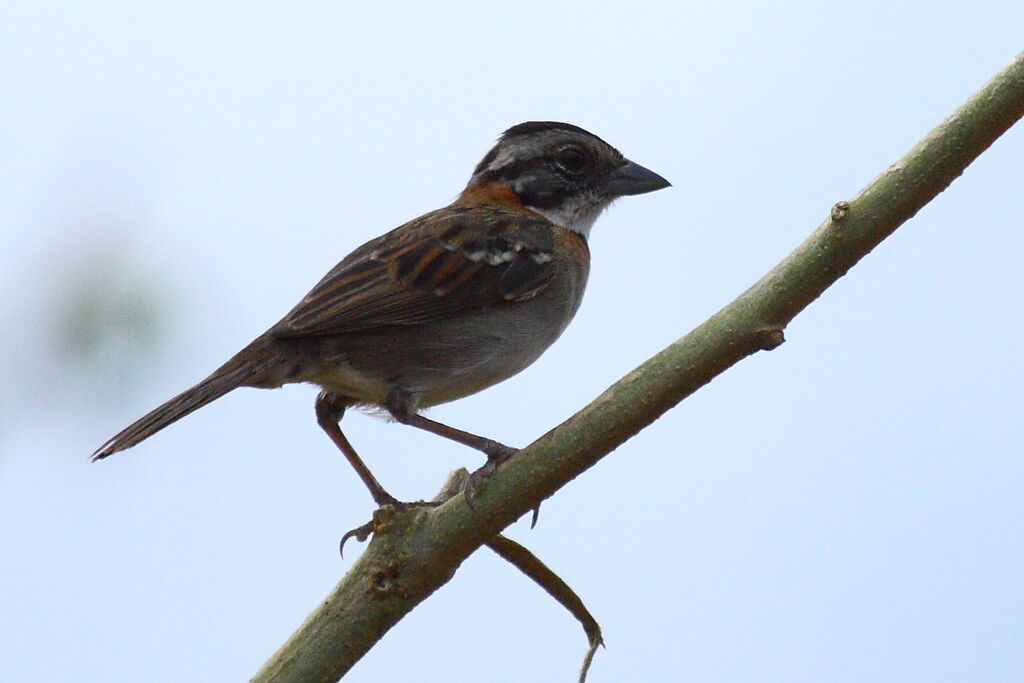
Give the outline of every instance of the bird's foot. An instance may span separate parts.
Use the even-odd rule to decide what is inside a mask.
[[[463,483],[462,491],[467,504],[471,509],[476,510],[473,504],[477,493],[500,465],[509,459],[518,450],[491,440],[485,452],[488,456],[486,463],[468,476]]]
[[[490,442],[487,452],[488,458],[486,463],[468,476],[463,483],[462,490],[464,498],[470,509],[475,511],[474,501],[478,493],[483,487],[486,482],[502,464],[519,450],[496,442]],[[531,523],[531,529],[536,525],[540,506],[538,505],[533,511]]]
[[[370,535],[386,527],[389,523],[394,514],[421,508],[435,508],[441,504],[435,501],[423,501],[403,502],[388,496],[377,501],[380,506],[374,513],[373,518],[368,522],[346,532],[341,539],[339,545],[339,553],[343,558],[343,549],[348,540],[354,538],[359,542],[365,542]]]

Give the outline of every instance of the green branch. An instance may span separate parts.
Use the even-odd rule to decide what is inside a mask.
[[[459,495],[437,508],[400,512],[388,506],[375,512],[376,532],[367,549],[334,590],[252,680],[262,683],[338,681],[394,624],[452,577],[462,561],[496,534],[734,363],[758,351],[773,348],[784,342],[783,328],[800,312],[877,245],[951,183],[978,156],[1024,114],[1024,57],[1023,53],[901,158],[849,201],[836,203],[825,222],[781,263],[720,312],[614,384],[589,405],[515,455],[490,478],[474,500],[473,512]]]

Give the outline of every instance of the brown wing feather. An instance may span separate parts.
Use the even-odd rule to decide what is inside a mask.
[[[532,298],[545,287],[553,274],[554,240],[551,224],[532,214],[507,212],[491,207],[455,207],[434,211],[360,247],[330,271],[274,329],[273,334],[285,337],[355,333],[390,327],[416,325],[470,312]]]

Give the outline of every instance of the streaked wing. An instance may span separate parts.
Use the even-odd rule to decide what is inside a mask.
[[[449,207],[430,213],[365,244],[340,263],[272,330],[275,335],[285,337],[342,334],[381,330],[393,326],[412,326],[532,298],[547,285],[553,274],[554,237],[549,223],[526,213],[511,213],[488,207]]]

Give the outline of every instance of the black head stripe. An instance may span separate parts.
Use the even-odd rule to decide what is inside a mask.
[[[558,130],[591,136],[594,135],[585,130],[572,124],[562,122],[544,121],[531,121],[518,124],[508,129],[502,134],[501,139],[506,140],[522,135],[528,135],[542,132]]]
[[[536,135],[549,132],[561,132],[579,136],[583,136],[595,139],[606,145],[603,140],[582,128],[569,123],[549,121],[531,121],[516,125],[506,130],[501,136],[496,144],[487,154],[475,168],[474,175],[486,170],[496,157],[503,144],[511,140],[524,136]]]

